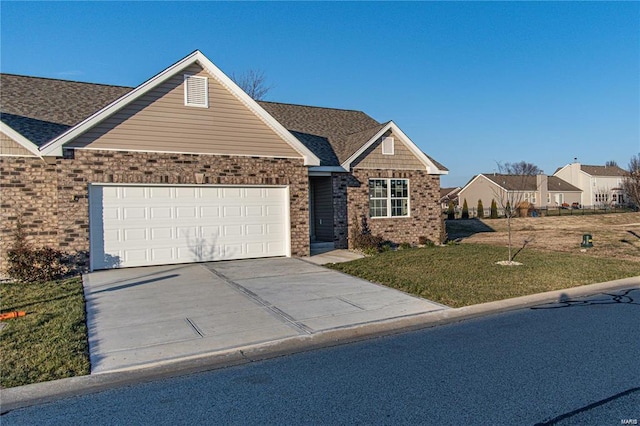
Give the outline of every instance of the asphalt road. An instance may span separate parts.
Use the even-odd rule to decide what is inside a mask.
[[[520,310],[414,332],[380,338],[214,371],[119,388],[8,412],[0,418],[1,425],[38,424],[91,425],[114,424],[379,424],[492,424],[620,425],[640,423],[640,288],[632,291],[616,291],[614,295],[602,295]]]

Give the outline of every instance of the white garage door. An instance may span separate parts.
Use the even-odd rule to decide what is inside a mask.
[[[128,186],[90,185],[90,253],[92,269],[99,269],[249,258],[289,255],[289,220],[288,189],[279,187],[191,186]]]

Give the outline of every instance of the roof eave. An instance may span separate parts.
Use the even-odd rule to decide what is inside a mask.
[[[30,152],[36,156],[43,157],[37,145],[27,138],[20,133],[15,130],[7,124],[3,122],[0,122],[0,131],[5,134],[17,143]]]

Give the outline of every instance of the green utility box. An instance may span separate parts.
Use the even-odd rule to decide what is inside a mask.
[[[593,239],[591,234],[583,234],[582,242],[580,247],[589,248],[593,247]]]

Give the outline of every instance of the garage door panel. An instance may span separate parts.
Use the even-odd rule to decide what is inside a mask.
[[[205,218],[220,218],[221,216],[220,207],[216,206],[206,206],[200,208],[200,217]]]
[[[288,255],[288,236],[287,232],[288,204],[285,188],[200,187],[176,186],[108,186],[92,185],[90,191],[90,229],[92,268],[98,269],[122,266],[124,267],[215,260],[238,259],[250,257],[279,256]]]
[[[146,208],[142,207],[127,207],[122,209],[122,219],[124,220],[147,219]]]
[[[162,228],[156,227],[150,229],[151,233],[151,240],[155,243],[168,242],[172,241],[175,237],[174,236],[173,229],[170,227]]]
[[[155,262],[163,262],[161,263],[170,262],[175,258],[174,248],[154,248],[150,249],[151,259]]]
[[[168,206],[163,206],[165,207],[151,207],[149,210],[150,213],[149,216],[152,219],[159,219],[157,220],[165,219],[169,219],[173,217],[173,213],[172,208]]]
[[[222,228],[222,236],[227,237],[239,237],[243,235],[243,226],[241,225],[223,225]]]
[[[132,229],[128,229],[124,230],[124,237],[125,241],[135,242],[136,241],[148,241],[147,232],[147,228],[140,228],[136,229],[134,228]]]

